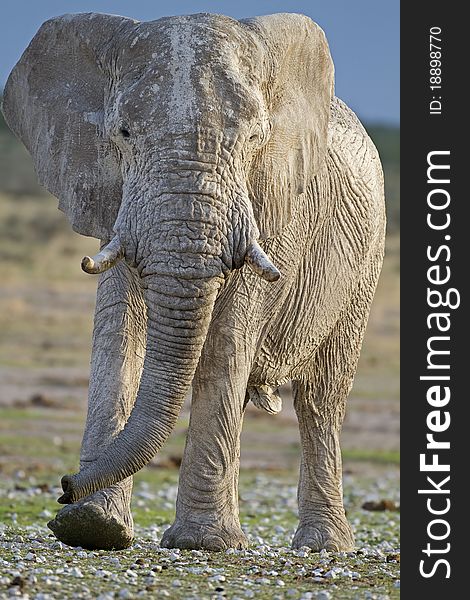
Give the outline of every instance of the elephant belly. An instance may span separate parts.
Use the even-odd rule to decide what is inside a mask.
[[[286,335],[272,331],[267,337],[255,359],[250,376],[249,384],[258,387],[268,386],[274,390],[281,385],[300,376],[307,369],[321,342],[321,336],[314,330],[303,327],[296,330],[291,326],[286,328]]]
[[[316,274],[323,271],[316,262],[314,248],[312,253],[304,258],[304,265],[299,270],[289,292],[286,296],[282,307],[272,321],[254,362],[249,381],[257,385],[268,385],[275,388],[290,380],[296,379],[307,373],[317,350],[332,330],[350,300],[354,287],[354,279],[345,275],[341,277],[335,275],[334,269],[330,269],[328,277],[317,278]]]
[[[258,385],[266,385],[275,388],[303,374],[311,362],[319,346],[333,326],[331,315],[324,314],[322,319],[317,319],[315,310],[295,311],[295,299],[293,298],[288,302],[292,305],[287,313],[282,313],[270,329],[255,359],[249,382]]]

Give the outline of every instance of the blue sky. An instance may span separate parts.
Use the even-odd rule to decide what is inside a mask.
[[[69,12],[100,12],[124,15],[141,20],[153,20],[165,15],[205,12],[221,13],[237,18],[280,12],[298,12],[310,16],[324,29],[328,38],[336,69],[336,93],[351,106],[365,122],[399,124],[399,0],[168,0],[37,0],[7,0],[2,2],[0,14],[0,87],[4,85],[8,74],[43,21],[53,16]]]

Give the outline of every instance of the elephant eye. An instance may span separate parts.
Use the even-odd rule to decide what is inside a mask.
[[[266,139],[267,135],[266,128],[260,123],[258,123],[252,131],[251,134],[248,139],[252,143],[263,144]]]
[[[250,135],[249,140],[251,142],[259,141],[261,139],[262,135],[262,133],[260,129],[258,128]]]
[[[130,133],[128,129],[124,128],[121,128],[120,130],[121,136],[125,138],[129,138],[130,137]]]

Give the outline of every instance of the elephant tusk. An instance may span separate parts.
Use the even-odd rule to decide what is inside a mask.
[[[276,268],[267,255],[256,241],[253,241],[249,246],[245,256],[245,261],[252,271],[262,278],[269,282],[273,282],[279,279],[281,274],[279,270]]]
[[[81,266],[86,273],[93,274],[97,274],[102,273],[115,265],[124,255],[124,250],[117,236],[115,236],[100,252],[93,257],[86,256],[82,259]]]

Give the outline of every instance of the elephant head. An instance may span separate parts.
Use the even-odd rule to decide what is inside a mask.
[[[76,232],[110,242],[95,258],[85,257],[81,267],[93,274],[111,267],[122,258],[138,271],[147,308],[147,351],[135,405],[126,425],[100,458],[76,475],[63,477],[63,503],[72,502],[125,478],[142,468],[159,450],[173,428],[198,363],[217,296],[230,272],[247,264],[268,282],[278,279],[279,273],[256,241],[279,235],[291,218],[296,200],[323,165],[326,150],[329,109],[333,91],[333,68],[324,32],[306,16],[281,14],[240,21],[217,15],[200,14],[141,23],[128,18],[91,13],[56,17],[43,24],[11,74],[5,88],[3,110],[8,123],[31,153],[40,182],[56,197]]]

